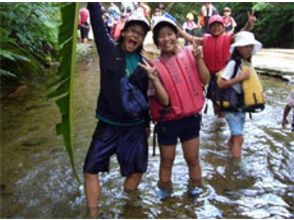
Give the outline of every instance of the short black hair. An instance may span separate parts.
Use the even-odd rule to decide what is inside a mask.
[[[241,55],[237,49],[236,46],[233,50],[233,52],[231,56],[231,60],[232,59],[236,61],[237,60],[241,60]],[[247,61],[250,62],[251,62],[252,58],[252,56],[248,58]]]
[[[176,34],[178,34],[178,29],[173,25],[168,22],[164,22],[166,21],[162,22],[161,21],[158,25],[157,24],[153,30],[153,40],[156,46],[158,47],[158,39],[159,33],[162,28],[167,26],[168,27],[172,29],[175,33]]]

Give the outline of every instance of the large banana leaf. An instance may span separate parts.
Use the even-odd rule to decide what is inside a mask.
[[[60,57],[61,63],[58,72],[58,81],[55,83],[56,89],[47,96],[50,98],[56,98],[56,103],[59,108],[62,117],[62,121],[56,127],[57,134],[63,135],[65,146],[69,156],[74,175],[80,185],[80,180],[77,172],[75,167],[74,146],[72,134],[73,122],[73,107],[74,71],[76,52],[77,37],[78,3],[68,3],[61,7],[62,23],[59,29],[59,35]]]

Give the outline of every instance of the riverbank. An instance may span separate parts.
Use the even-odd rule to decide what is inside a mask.
[[[277,76],[283,79],[294,83],[294,67],[293,63],[294,53],[294,49],[275,49],[272,48],[268,49],[263,49],[259,52],[253,57],[253,64],[260,73],[270,75],[274,76]]]

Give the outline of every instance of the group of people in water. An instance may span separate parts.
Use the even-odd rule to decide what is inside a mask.
[[[176,154],[176,146],[179,137],[182,147],[184,157],[188,167],[189,179],[187,184],[189,195],[196,197],[201,193],[202,184],[201,166],[199,158],[199,136],[201,128],[201,114],[205,101],[205,93],[203,88],[208,84],[208,98],[212,99],[211,95],[213,91],[212,83],[216,81],[216,74],[221,70],[225,71],[219,81],[219,85],[224,88],[232,87],[241,94],[241,83],[249,77],[250,71],[243,71],[240,64],[235,72],[236,76],[232,78],[237,60],[250,64],[252,56],[261,49],[262,45],[250,31],[256,19],[253,14],[248,14],[248,21],[244,28],[237,34],[225,31],[224,17],[217,15],[212,15],[208,22],[209,33],[203,37],[196,37],[182,30],[171,16],[158,15],[151,26],[149,21],[142,12],[129,15],[116,42],[111,37],[103,19],[103,9],[101,3],[87,3],[96,46],[100,59],[100,91],[97,103],[96,116],[98,120],[90,147],[87,153],[83,169],[85,181],[85,191],[87,202],[91,217],[99,217],[99,203],[101,195],[101,186],[99,172],[109,172],[110,157],[115,154],[118,160],[121,174],[125,179],[123,188],[127,192],[131,192],[137,189],[143,175],[147,171],[148,157],[148,138],[150,134],[150,120],[156,122],[155,130],[158,137],[160,153],[159,178],[158,185],[161,199],[168,199],[172,192],[172,169]],[[245,120],[245,113],[241,108],[236,111],[230,111],[224,112],[224,116],[228,123],[231,133],[228,144],[233,159],[240,159],[243,142],[243,132]],[[131,85],[129,89],[137,92],[129,97],[132,104],[139,90],[149,104],[149,108],[134,108],[134,112],[125,111],[125,105],[122,99],[122,80],[127,78]],[[159,57],[154,60],[150,60],[142,55],[144,38],[151,29],[154,43],[160,51]],[[179,36],[185,38],[191,45],[181,48],[177,41]]]
[[[193,13],[189,12],[186,16],[186,19],[182,26],[182,29],[191,35],[196,36],[202,37],[205,33],[209,33],[210,32],[208,23],[211,16],[219,14],[217,9],[214,7],[212,3],[204,3],[202,7],[198,16]],[[237,25],[236,20],[232,17],[231,13],[231,9],[229,7],[225,7],[223,10],[223,24],[225,28],[225,32],[228,32],[233,33]],[[186,40],[185,45],[187,45],[190,43]],[[197,18],[195,21],[195,17]]]
[[[138,13],[139,14],[143,14],[147,19],[151,19],[151,9],[147,3],[139,2],[121,2],[121,8],[117,6],[114,2],[111,2],[108,8],[102,6],[102,15],[104,23],[110,35],[115,41],[119,38],[121,31],[122,31],[127,20],[130,15]],[[82,7],[79,11],[79,26],[81,43],[87,43],[87,39],[89,38],[89,33],[91,29],[89,22],[89,12],[86,7]],[[163,4],[159,4],[154,13],[152,17],[162,13],[164,7]]]
[[[142,13],[150,22],[151,26],[153,26],[154,21],[160,16],[164,14],[166,10],[164,5],[160,2],[153,12],[147,3],[139,2],[122,2],[119,8],[115,3],[111,2],[108,8],[102,6],[102,16],[106,27],[109,33],[114,40],[117,40],[127,20],[128,16],[135,13]],[[208,25],[209,18],[214,15],[219,14],[218,10],[214,7],[212,3],[204,3],[201,8],[198,15],[191,12],[186,15],[186,19],[182,26],[183,30],[192,35],[202,37],[204,34],[209,32]],[[88,41],[90,28],[89,21],[89,13],[86,7],[82,7],[79,12],[79,22],[80,38],[82,43],[87,43]],[[231,15],[231,10],[229,7],[225,7],[222,12],[223,16],[223,20],[226,32],[233,32],[237,24],[234,19]],[[187,40],[185,44],[190,44]]]

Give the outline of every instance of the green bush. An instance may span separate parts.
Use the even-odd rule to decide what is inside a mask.
[[[29,75],[32,74],[40,73],[47,61],[57,58],[58,44],[58,26],[60,19],[60,3],[0,3],[0,19],[1,23],[0,34],[1,35],[0,42],[0,64],[1,62],[0,76],[1,84],[14,78],[16,80]]]

